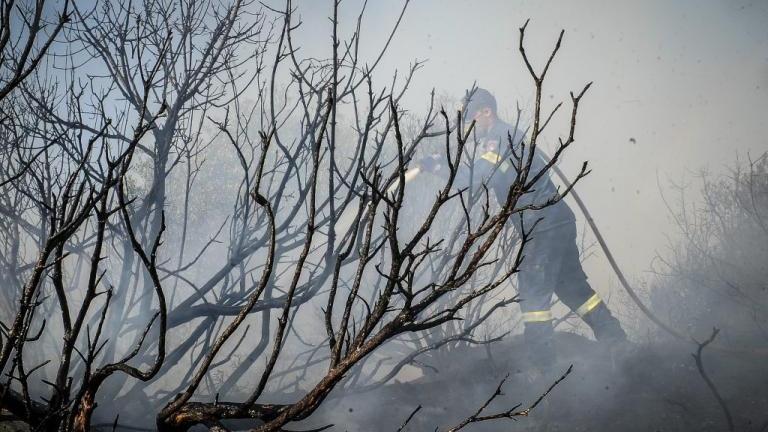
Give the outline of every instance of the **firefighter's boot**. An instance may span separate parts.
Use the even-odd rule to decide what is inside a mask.
[[[532,367],[542,372],[550,370],[553,366],[556,360],[556,355],[553,338],[554,330],[551,321],[543,322],[529,322],[525,323],[524,336],[528,359]]]
[[[601,302],[585,315],[583,317],[584,321],[588,324],[593,331],[596,339],[601,342],[611,345],[618,343],[622,343],[626,341],[626,335],[619,322],[611,313],[605,304]]]

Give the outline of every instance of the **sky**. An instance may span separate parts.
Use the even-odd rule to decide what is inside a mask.
[[[557,137],[567,133],[570,90],[578,90],[589,81],[595,82],[580,106],[575,144],[569,149],[560,167],[575,175],[583,161],[588,161],[593,172],[577,187],[618,261],[633,281],[648,279],[652,260],[678,236],[662,197],[662,191],[674,207],[678,197],[669,182],[689,185],[688,202],[697,200],[697,176],[704,170],[714,175],[725,174],[736,162],[768,152],[768,1],[727,0],[631,1],[411,0],[400,27],[377,71],[387,81],[395,70],[405,71],[414,60],[427,60],[402,105],[416,112],[425,108],[430,89],[457,97],[475,81],[496,95],[502,116],[511,122],[517,101],[526,109],[533,106],[533,84],[518,53],[519,27],[529,18],[525,46],[535,65],[542,65],[562,28],[565,32],[563,44],[544,85],[544,110],[563,100],[566,104],[545,138],[545,148],[552,149]],[[300,0],[296,5],[304,26],[298,39],[305,54],[329,54],[330,2]],[[362,44],[372,52],[381,47],[400,12],[401,1],[368,1]],[[599,286],[613,283],[605,259],[599,254],[587,263],[587,271]],[[344,0],[341,5],[342,33],[349,32],[363,2]]]

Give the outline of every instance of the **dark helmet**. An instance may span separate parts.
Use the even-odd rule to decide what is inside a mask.
[[[462,112],[465,119],[471,119],[476,112],[484,108],[490,108],[494,115],[497,111],[497,103],[495,98],[488,90],[477,87],[466,92],[463,103]]]

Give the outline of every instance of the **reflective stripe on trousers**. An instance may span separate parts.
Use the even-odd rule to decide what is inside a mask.
[[[596,307],[600,304],[602,300],[601,300],[599,296],[595,293],[578,308],[576,312],[579,316],[583,317],[592,311]]]
[[[522,318],[523,322],[527,323],[534,322],[545,322],[553,320],[552,314],[550,310],[543,310],[541,311],[531,311],[522,313]]]

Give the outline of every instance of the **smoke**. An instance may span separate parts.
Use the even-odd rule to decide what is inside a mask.
[[[547,79],[543,100],[545,112],[564,100],[567,107],[555,115],[541,145],[550,152],[567,132],[569,92],[594,82],[580,109],[575,142],[559,166],[573,177],[585,159],[593,171],[577,186],[619,262],[656,315],[693,339],[703,342],[712,326],[723,328],[719,338],[704,350],[704,365],[740,428],[760,428],[767,402],[764,361],[766,304],[765,158],[746,166],[742,159],[764,153],[768,94],[768,6],[758,3],[716,1],[544,3],[493,1],[424,0],[409,5],[393,36],[392,30],[402,17],[390,2],[344,1],[339,11],[341,38],[353,34],[363,4],[361,64],[375,68],[373,79],[393,92],[410,85],[399,105],[406,140],[417,136],[431,101],[451,114],[455,103],[474,82],[496,93],[502,118],[514,123],[519,109],[522,130],[532,121],[534,86],[518,52],[518,28],[530,17],[527,50],[537,66],[543,64],[561,28],[566,30],[565,41]],[[591,233],[584,228],[580,234],[583,261],[591,283],[621,319],[633,343],[609,348],[594,341],[581,320],[570,317],[559,322],[556,365],[544,371],[528,361],[516,304],[505,304],[479,327],[472,326],[498,302],[516,295],[514,279],[498,292],[474,301],[462,319],[416,337],[402,336],[379,349],[349,373],[318,414],[301,427],[335,423],[340,430],[395,430],[417,406],[422,406],[409,430],[450,426],[473,414],[508,373],[504,394],[488,406],[488,413],[531,404],[572,363],[575,370],[518,426],[557,430],[721,430],[724,415],[691,356],[698,345],[676,342],[648,322],[621,289]],[[146,384],[112,380],[114,400],[101,400],[100,420],[109,421],[112,409],[120,409],[122,420],[151,428],[155,419],[141,415],[156,408],[136,395],[151,394],[163,402],[182,390],[213,341],[257,282],[267,251],[258,247],[247,262],[238,261],[239,245],[266,239],[267,214],[251,205],[253,170],[261,150],[255,139],[235,148],[221,130],[230,113],[216,107],[184,124],[183,138],[196,137],[196,152],[174,151],[163,210],[171,222],[161,251],[170,309],[180,305],[169,332],[169,360],[158,378]],[[326,251],[316,246],[308,252],[308,269],[299,279],[300,292],[323,295],[299,297],[276,377],[266,392],[270,403],[293,403],[327,373],[325,316],[328,270],[319,266]],[[223,348],[196,395],[197,400],[242,400],[250,394],[271,350],[277,313],[252,315]],[[118,329],[120,317],[130,317],[134,327],[121,330],[110,356],[119,358],[132,350],[141,330],[134,325],[151,321],[156,304],[148,296],[143,273],[133,273],[124,244],[116,242],[104,253],[105,281],[133,294],[118,300],[125,313],[110,312],[109,329]],[[289,175],[283,195],[283,210],[297,204],[299,215],[278,233],[284,244],[265,301],[285,295],[301,245],[288,240],[303,235],[309,220],[301,203],[309,171]],[[293,41],[304,58],[330,58],[328,6],[325,2],[303,2],[296,5],[302,24]],[[416,232],[442,182],[426,176],[408,187],[399,236]],[[351,104],[338,109],[337,161],[341,172],[354,166],[357,112]],[[130,196],[152,195],[152,157],[138,156],[127,181]],[[456,200],[446,207],[429,234],[435,238],[447,237],[465,215]],[[263,191],[275,191],[287,164],[276,150],[267,160]],[[380,275],[369,268],[362,276],[359,309],[375,304]],[[36,364],[59,353],[63,329],[49,326],[42,335],[47,351],[30,355]],[[264,83],[259,82],[242,95],[242,112],[265,108]],[[290,113],[279,138],[289,147],[300,139],[300,125],[310,120]],[[77,263],[67,261],[65,268],[74,302],[81,300],[78,288],[87,278]],[[501,264],[478,273],[475,286],[491,280],[514,252],[501,249],[494,251]],[[711,177],[678,188],[671,182],[706,167]],[[444,148],[443,136],[424,140],[417,157]],[[446,272],[436,261],[416,278],[423,284]],[[205,307],[226,309],[226,319],[209,319],[194,313]],[[262,119],[234,130],[252,137],[267,124]],[[389,140],[379,158],[390,165],[398,153]],[[277,94],[277,105],[297,102],[297,94]],[[345,283],[355,279],[354,267],[338,272]],[[318,176],[323,187],[337,178],[325,171]],[[415,61],[423,61],[409,82],[407,76]],[[479,201],[467,211],[477,217],[482,209]],[[464,337],[438,346],[431,345],[458,334]],[[328,230],[319,230],[317,245],[328,239]],[[373,262],[386,265],[388,256],[381,252]],[[38,382],[32,390],[44,394],[51,391]],[[96,74],[98,67],[88,63],[81,71]],[[99,318],[97,309],[86,317],[91,325]],[[212,280],[212,286],[201,295],[199,285]],[[558,305],[556,315],[564,318],[567,309]],[[375,225],[380,229],[385,218],[379,213]],[[34,251],[34,241],[26,238],[25,247]],[[584,215],[577,215],[579,227],[585,227]],[[54,374],[53,363],[40,371]],[[448,254],[460,244],[445,244]],[[685,199],[670,204],[670,195]],[[281,91],[290,79],[276,84]],[[253,427],[244,422],[230,427]]]

